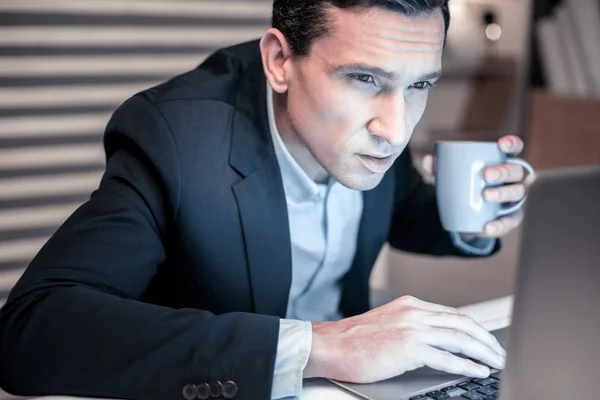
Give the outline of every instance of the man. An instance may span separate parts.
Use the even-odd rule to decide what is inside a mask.
[[[42,248],[14,289],[0,316],[0,385],[9,392],[25,395],[55,394],[150,400],[208,398],[266,399],[300,395],[303,377],[326,377],[355,382],[370,382],[385,379],[425,365],[449,372],[482,377],[503,366],[505,351],[487,331],[454,309],[405,297],[369,311],[369,273],[382,245],[388,240],[396,248],[428,255],[486,256],[500,248],[495,238],[518,225],[519,215],[489,223],[482,238],[445,232],[440,223],[432,186],[426,185],[412,165],[406,145],[425,108],[428,90],[440,75],[442,50],[449,19],[447,1],[439,0],[305,0],[275,0],[272,26],[259,41],[220,50],[195,70],[132,97],[115,112],[104,135],[108,166],[99,187]],[[524,197],[523,171],[514,165],[486,169],[486,179],[506,185],[485,192],[488,201],[513,201]],[[498,143],[505,152],[519,153],[522,141],[507,136]],[[453,354],[464,354],[480,364]]]

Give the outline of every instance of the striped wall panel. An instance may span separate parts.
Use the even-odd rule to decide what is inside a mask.
[[[104,167],[102,132],[113,110],[124,100],[136,92],[196,66],[211,52],[220,47],[259,37],[268,26],[272,0],[0,0],[0,305],[4,303],[9,292],[28,264],[45,242],[68,216],[85,201],[97,186]]]

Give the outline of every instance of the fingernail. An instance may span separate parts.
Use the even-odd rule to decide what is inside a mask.
[[[480,368],[479,366],[480,374],[481,372],[481,377],[484,378],[488,377],[490,374],[490,370],[486,367],[481,366]]]
[[[505,365],[506,361],[506,358],[500,354],[498,354],[498,359],[500,363],[500,368],[503,369]]]

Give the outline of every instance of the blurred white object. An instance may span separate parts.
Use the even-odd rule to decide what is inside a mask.
[[[570,81],[570,94],[581,96],[585,96],[593,93],[593,83],[589,74],[581,43],[577,37],[576,25],[571,3],[565,3],[558,6],[555,13],[560,37],[562,41],[565,53],[564,56],[568,70],[566,79]]]
[[[486,36],[489,40],[494,41],[499,41],[502,35],[502,29],[500,25],[496,23],[492,23],[486,26]]]
[[[539,44],[542,68],[545,74],[549,90],[553,93],[567,95],[572,91],[570,86],[572,81],[569,77],[569,67],[567,63],[567,53],[562,41],[558,24],[556,17],[552,16],[548,16],[539,20],[536,27]]]
[[[593,92],[596,96],[600,96],[600,2],[597,0],[568,0],[573,12],[576,30],[591,77],[593,84]]]

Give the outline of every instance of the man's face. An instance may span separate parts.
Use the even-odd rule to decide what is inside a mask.
[[[332,20],[331,33],[315,41],[308,56],[290,59],[287,113],[293,131],[306,146],[320,165],[339,182],[348,187],[361,190],[368,190],[376,187],[395,160],[407,146],[413,131],[424,112],[430,85],[439,78],[444,37],[444,23],[441,10],[432,14],[409,18],[400,14],[376,8],[365,10],[345,10],[331,7]]]

